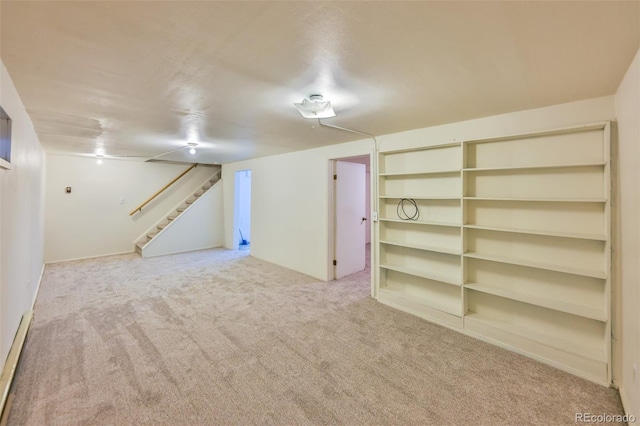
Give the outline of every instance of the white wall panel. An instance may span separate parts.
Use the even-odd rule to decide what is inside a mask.
[[[24,311],[31,308],[43,265],[43,246],[44,180],[45,156],[30,119],[7,71],[2,63],[0,67],[0,104],[12,120],[12,138],[11,169],[0,168],[0,337],[0,361],[3,365]]]
[[[217,247],[223,245],[223,217],[222,194],[222,182],[218,182],[214,187],[209,190],[179,216],[168,224],[162,233],[153,238],[143,250],[144,257],[149,257]]]
[[[185,170],[187,165],[106,159],[99,166],[94,158],[49,154],[47,158],[46,188],[45,249],[45,262],[52,262],[114,254],[134,251],[134,242],[205,182],[215,172],[211,166],[197,166],[141,211],[130,217],[128,213]],[[70,195],[65,192],[66,186],[72,188]]]
[[[617,243],[615,250],[618,255],[619,298],[622,304],[622,313],[617,317],[622,323],[621,341],[622,345],[622,361],[620,366],[622,381],[620,388],[622,397],[626,410],[640,419],[640,371],[634,375],[634,367],[640,369],[640,295],[640,223],[640,51],[639,51],[618,89],[615,99],[615,103],[618,120],[618,179],[617,204],[618,210],[617,221]]]
[[[225,247],[237,248],[238,233],[233,224],[233,200],[235,171],[252,169],[251,255],[324,280],[328,279],[329,167],[328,160],[373,153],[373,143],[370,139],[353,142],[223,165],[225,220]]]

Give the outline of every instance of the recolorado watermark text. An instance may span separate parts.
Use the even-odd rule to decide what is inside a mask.
[[[636,419],[634,415],[626,414],[623,415],[619,414],[609,414],[579,413],[575,413],[575,422],[578,423],[635,423]]]

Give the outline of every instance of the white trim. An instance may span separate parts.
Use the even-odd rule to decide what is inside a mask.
[[[609,123],[608,119],[607,121],[601,121],[587,124],[556,128],[548,130],[537,131],[533,131],[522,133],[518,133],[508,134],[500,136],[475,139],[466,139],[461,142],[467,144],[472,144],[492,142],[498,142],[507,140],[527,138],[528,137],[535,137],[550,136],[558,134],[562,134],[577,133],[595,130],[605,130]]]
[[[34,294],[30,309],[33,310],[35,306],[36,300],[39,293],[40,287],[42,282],[46,264],[44,263],[43,263],[37,286],[35,291]]]
[[[3,169],[11,170],[12,168],[11,163],[1,158],[0,159],[0,168],[5,168]]]
[[[328,247],[327,270],[327,281],[332,281],[336,279],[336,267],[332,264],[335,257],[336,250],[335,225],[336,220],[335,215],[335,187],[336,183],[333,177],[336,173],[336,163],[337,159],[329,159],[328,162],[328,211]]]
[[[220,248],[222,249],[236,251],[241,251],[237,249],[229,249],[224,246],[224,244],[220,244],[222,245],[212,246],[207,246],[196,248],[191,248],[174,252],[163,254],[156,255],[149,257],[142,257],[142,259],[147,259],[173,255],[177,254],[197,252],[198,251],[208,250]]]
[[[9,396],[9,392],[16,372],[18,363],[24,346],[29,329],[33,319],[33,310],[30,309],[25,312],[22,317],[18,328],[15,335],[8,355],[0,376],[0,390],[1,394],[0,413],[0,419],[5,421],[5,410],[7,401]]]
[[[232,246],[230,249],[234,250],[239,248],[240,240],[239,235],[234,231],[239,228],[240,215],[238,205],[239,204],[238,177],[238,173],[245,173],[249,172],[250,174],[249,178],[250,182],[249,186],[251,194],[250,205],[249,217],[251,226],[252,214],[253,212],[251,208],[252,203],[253,199],[253,177],[252,168],[237,170],[234,172],[233,183],[234,188],[233,213],[233,226],[232,239],[233,241]]]
[[[103,257],[112,256],[118,255],[131,254],[136,252],[134,247],[134,250],[122,252],[111,253],[103,254],[92,256],[83,257],[68,259],[46,262],[45,265],[49,265],[54,264],[67,262],[85,260],[99,258]]]
[[[370,269],[371,281],[370,285],[372,298],[377,298],[377,292],[376,281],[377,273],[377,255],[379,245],[377,241],[378,236],[376,231],[377,227],[377,220],[373,221],[374,213],[377,212],[377,177],[378,173],[377,166],[377,146],[374,141],[374,147],[373,151],[357,153],[346,156],[334,157],[332,156],[328,158],[328,177],[329,181],[327,194],[328,198],[328,230],[327,234],[328,240],[327,277],[327,281],[332,281],[336,279],[335,267],[332,262],[335,256],[335,182],[332,177],[336,172],[335,162],[339,160],[344,160],[355,157],[369,156],[369,185],[370,201],[369,206],[371,219],[369,224],[370,240]]]

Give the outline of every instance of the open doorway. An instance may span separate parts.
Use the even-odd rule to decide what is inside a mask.
[[[238,241],[237,247],[241,250],[249,250],[251,238],[251,170],[243,170],[235,173],[234,215],[234,219],[236,236],[233,241]]]
[[[330,216],[329,234],[330,238],[329,251],[329,279],[339,279],[345,276],[370,268],[371,262],[371,241],[372,237],[371,212],[371,156],[367,155],[334,159],[330,160]]]

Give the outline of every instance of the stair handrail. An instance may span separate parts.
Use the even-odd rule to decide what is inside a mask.
[[[167,216],[177,211],[177,208],[185,205],[187,200],[193,197],[195,192],[203,188],[201,187],[205,185],[217,176],[220,175],[220,178],[216,183],[221,180],[221,167],[219,167],[216,172],[203,181],[194,192],[188,195],[167,214],[160,219],[152,226],[139,236],[134,239],[134,245],[142,239],[145,239],[147,234],[149,234],[151,230],[155,229],[159,224],[163,223],[167,220]],[[195,202],[190,205],[186,205],[187,209],[191,207]],[[215,185],[214,183],[209,189],[213,188]],[[207,189],[205,192],[209,190]]]
[[[166,185],[150,197],[140,205],[133,210],[128,214],[131,216],[137,212],[141,211],[144,206],[145,206],[167,189],[173,184],[185,175],[191,170],[195,168],[199,163],[195,163]]]

